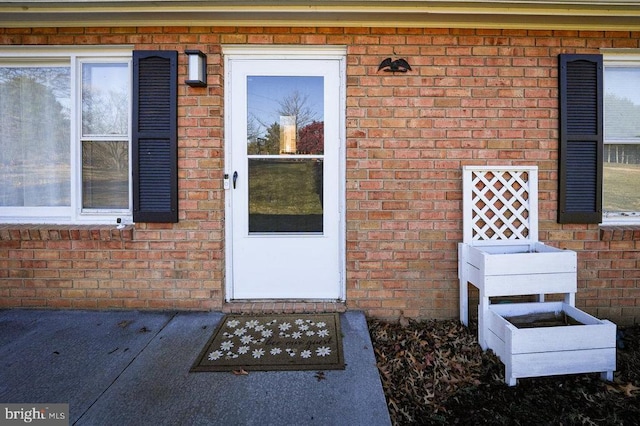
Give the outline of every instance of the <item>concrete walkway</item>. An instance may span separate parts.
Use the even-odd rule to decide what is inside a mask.
[[[219,312],[189,313],[118,311],[62,311],[13,309],[0,311],[0,403],[68,403],[70,407],[70,424],[87,425],[389,425],[390,421],[364,315],[360,312],[341,313],[341,321],[346,367],[345,371],[324,371],[324,380],[317,380],[315,371],[275,372],[252,372],[244,377],[228,373],[189,373],[190,368],[223,316]]]

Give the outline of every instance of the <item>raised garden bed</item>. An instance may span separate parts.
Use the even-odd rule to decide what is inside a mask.
[[[505,382],[512,386],[516,384],[518,378],[594,372],[600,372],[605,379],[612,380],[613,372],[616,368],[616,325],[607,320],[600,320],[566,303],[560,302],[547,302],[543,303],[520,303],[496,305],[490,305],[486,323],[487,330],[486,337],[488,345],[505,364]],[[523,317],[543,319],[562,319],[559,324],[548,323],[540,326],[529,322],[529,326],[513,325],[514,318],[522,320]]]
[[[576,293],[577,256],[575,251],[563,250],[537,242],[530,245],[465,246],[469,280],[476,285],[483,285],[486,297],[532,294]]]
[[[460,244],[461,282],[461,321],[466,324],[467,304],[466,282],[470,283],[478,288],[480,295],[478,311],[478,337],[480,345],[485,349],[492,348],[487,337],[488,330],[485,324],[490,304],[490,298],[510,296],[538,295],[538,301],[543,303],[545,294],[564,294],[564,302],[570,305],[574,305],[577,282],[577,254],[573,251],[560,249],[538,242],[526,244],[471,246],[467,244]]]
[[[505,381],[512,386],[516,384],[518,378],[592,372],[600,372],[608,380],[612,380],[616,364],[616,326],[612,322],[595,318],[575,308],[575,295],[577,291],[577,253],[545,245],[538,241],[538,172],[536,166],[463,166],[463,242],[459,244],[460,318],[463,324],[468,324],[468,284],[478,288],[478,342],[483,349],[492,349],[505,365]],[[492,304],[492,299],[500,297],[537,295],[538,303]],[[564,302],[544,303],[546,294],[562,294]]]

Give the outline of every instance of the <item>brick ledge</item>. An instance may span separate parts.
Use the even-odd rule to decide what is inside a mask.
[[[267,301],[257,300],[255,301],[247,300],[224,303],[222,309],[223,313],[236,314],[260,314],[281,313],[285,314],[296,313],[339,313],[346,312],[347,308],[345,302],[329,301],[305,302],[301,301]]]
[[[111,241],[133,240],[133,235],[134,225],[128,225],[121,229],[111,225],[35,225],[31,224],[19,225],[14,224],[10,225],[0,225],[0,241],[34,241],[57,240],[88,240]]]
[[[600,241],[631,241],[640,240],[640,225],[604,225],[600,227]]]

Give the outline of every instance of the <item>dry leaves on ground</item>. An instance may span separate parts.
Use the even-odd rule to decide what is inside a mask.
[[[576,425],[581,424],[639,424],[640,413],[640,326],[621,328],[621,342],[625,347],[618,349],[617,370],[613,384],[601,380],[599,374],[586,374],[552,377],[521,379],[516,387],[508,387],[504,382],[504,367],[491,351],[483,352],[478,344],[474,331],[461,325],[458,321],[409,321],[405,319],[402,324],[369,319],[369,326],[378,366],[392,421],[395,425],[414,424],[507,424],[511,425],[550,424]]]

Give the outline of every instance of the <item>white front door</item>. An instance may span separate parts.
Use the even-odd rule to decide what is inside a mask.
[[[226,179],[227,300],[252,299],[340,300],[344,299],[344,95],[344,55],[328,49],[318,49],[312,53],[300,49],[248,50],[244,48],[225,48],[225,109]]]

